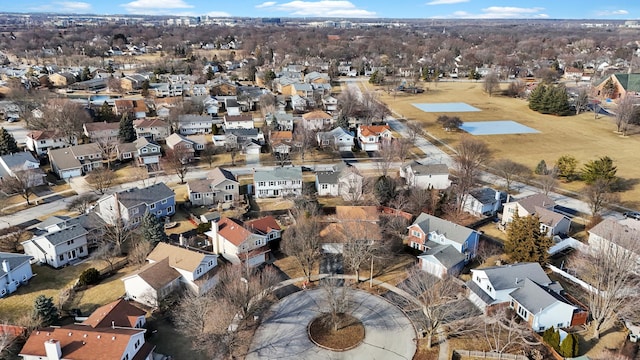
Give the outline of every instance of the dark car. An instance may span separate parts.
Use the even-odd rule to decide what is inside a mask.
[[[622,215],[626,218],[631,218],[636,220],[640,220],[640,212],[626,212]]]

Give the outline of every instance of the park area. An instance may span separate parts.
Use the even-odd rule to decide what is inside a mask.
[[[395,116],[399,116],[420,123],[423,129],[449,147],[455,146],[466,131],[448,132],[435,120],[441,115],[458,116],[467,128],[479,128],[473,123],[500,121],[510,121],[537,131],[528,133],[489,135],[484,135],[479,138],[487,142],[493,153],[494,159],[508,158],[526,165],[532,169],[543,159],[548,164],[553,164],[561,156],[567,154],[574,156],[580,163],[579,170],[585,162],[605,156],[611,157],[618,168],[617,175],[630,185],[628,189],[620,194],[624,206],[631,207],[640,207],[640,187],[636,184],[640,177],[640,169],[637,165],[636,149],[640,147],[640,135],[621,136],[613,131],[617,129],[612,118],[599,115],[597,120],[592,112],[583,113],[579,115],[562,117],[540,114],[529,109],[527,100],[498,96],[489,97],[483,90],[481,82],[442,82],[425,84],[426,91],[422,94],[388,93],[380,89],[376,91],[380,99],[388,105]],[[459,107],[459,112],[451,112],[451,107],[433,106],[425,106],[425,104],[457,103],[469,105]],[[578,181],[560,186],[569,190],[580,190],[585,184]],[[430,112],[439,108],[447,112]],[[469,106],[482,111],[469,111]],[[362,83],[371,90],[372,85]],[[464,103],[459,103],[459,99],[464,99]]]

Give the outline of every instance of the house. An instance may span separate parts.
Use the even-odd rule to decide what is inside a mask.
[[[194,144],[196,143],[177,133],[174,133],[166,138],[166,143],[168,148],[173,151],[179,153],[181,157],[182,163],[189,162],[193,159],[195,151]]]
[[[147,166],[151,170],[157,170],[161,155],[161,146],[155,142],[144,137],[141,137],[132,143],[119,143],[116,147],[117,158],[121,161],[125,161],[133,159],[135,160],[138,166]]]
[[[595,87],[595,92],[598,97],[603,98],[618,99],[622,98],[628,94],[636,96],[640,93],[640,73],[614,73],[600,80],[600,81]]]
[[[83,124],[84,134],[93,142],[118,143],[119,128],[120,128],[119,122],[108,123],[106,122],[99,122],[87,123]]]
[[[463,206],[463,210],[476,216],[496,216],[497,212],[502,208],[502,204],[506,201],[506,193],[486,187],[473,189],[471,190],[468,195]]]
[[[357,201],[362,198],[363,186],[363,181],[364,177],[358,172],[356,168],[343,163],[335,166],[331,171],[320,171],[316,172],[316,178],[315,183],[318,196],[340,196],[346,201]]]
[[[277,154],[287,154],[290,152],[293,140],[293,135],[292,131],[269,131],[269,139],[272,153]]]
[[[324,110],[329,113],[332,113],[338,110],[338,101],[335,97],[331,96],[327,96],[322,98],[322,102]]]
[[[454,223],[422,212],[408,228],[409,231],[407,241],[412,248],[425,252],[419,258],[422,269],[436,276],[441,276],[445,273],[451,274],[460,271],[465,264],[476,256],[479,242],[479,232]],[[453,257],[451,251],[444,248],[450,246],[463,257]],[[453,260],[459,260],[454,263]]]
[[[381,143],[386,143],[390,142],[393,138],[390,127],[387,125],[359,125],[357,128],[357,137],[360,148],[365,151],[379,151]]]
[[[560,285],[550,280],[538,263],[518,263],[513,265],[500,266],[471,270],[472,279],[465,283],[469,289],[469,300],[486,313],[490,313],[498,307],[507,306],[511,308],[537,332],[541,332],[550,327],[562,328],[585,324],[587,317],[586,311],[569,301],[564,295],[564,291]]]
[[[253,119],[251,115],[238,115],[234,116],[230,115],[224,115],[224,124],[223,126],[225,130],[234,129],[254,129],[254,123]]]
[[[77,137],[68,137],[54,131],[46,130],[37,130],[28,132],[25,140],[26,146],[30,151],[34,152],[39,156],[47,155],[49,149],[56,149],[70,146],[77,145]]]
[[[170,135],[171,131],[171,127],[169,123],[163,120],[156,118],[148,118],[144,119],[139,119],[134,121],[134,129],[136,133],[137,138],[146,137],[154,141],[158,141],[163,140]]]
[[[216,274],[218,262],[217,255],[198,252],[185,248],[165,243],[158,243],[154,249],[147,257],[148,264],[135,273],[122,278],[125,288],[126,296],[135,301],[153,307],[157,306],[162,300],[182,286],[197,294],[203,294],[215,286],[218,280]]]
[[[77,145],[66,148],[49,150],[49,160],[53,171],[58,175],[60,179],[67,179],[72,177],[81,176],[95,169],[103,167],[102,150],[98,144],[94,143]]]
[[[129,226],[137,226],[146,212],[151,212],[160,218],[170,216],[175,213],[175,193],[168,186],[163,183],[159,183],[143,188],[132,188],[109,195],[104,196],[97,201],[97,210],[101,218],[107,223],[113,225],[120,221]]]
[[[323,84],[327,84],[330,83],[330,78],[328,74],[326,73],[321,73],[314,71],[304,75],[304,81],[307,83]]]
[[[126,114],[133,115],[137,119],[145,118],[148,111],[148,108],[143,99],[139,99],[135,100],[131,99],[116,99],[114,102],[114,114],[117,116],[121,116]]]
[[[547,196],[539,193],[528,196],[519,200],[508,202],[504,204],[503,215],[501,225],[506,228],[513,219],[516,213],[521,217],[537,215],[540,220],[541,231],[548,236],[552,236],[560,234],[567,234],[569,231],[571,220],[567,217],[559,213],[554,212],[555,202]]]
[[[32,258],[30,255],[18,254],[14,253],[0,252],[0,261],[1,265],[0,272],[0,298],[4,297],[16,291],[18,286],[22,284],[26,284],[33,275],[30,262]]]
[[[148,79],[144,76],[140,74],[131,74],[119,79],[122,89],[126,92],[130,92],[142,89],[143,85]]]
[[[266,125],[273,129],[276,129],[282,131],[293,131],[294,122],[293,115],[282,111],[283,112],[278,112],[274,114],[269,113],[265,117],[265,121]],[[275,121],[275,124],[272,123]]]
[[[143,328],[146,323],[146,312],[127,301],[121,298],[98,308],[88,317],[79,324],[84,325],[94,328],[123,327],[128,328]]]
[[[39,223],[32,231],[35,237],[58,231],[75,225],[79,225],[87,231],[86,235],[88,248],[90,249],[98,244],[98,240],[101,239],[105,232],[105,222],[94,212],[89,212],[75,217],[57,216],[52,216]]]
[[[153,352],[155,346],[145,341],[146,329],[111,327],[92,328],[84,325],[68,325],[59,327],[40,328],[32,332],[19,354],[24,360],[68,360],[122,359],[141,360],[153,360]]]
[[[305,129],[310,130],[323,130],[331,127],[333,120],[332,116],[323,111],[317,110],[302,115],[302,125]]]
[[[257,266],[263,263],[267,260],[270,249],[268,242],[280,238],[280,227],[273,217],[258,219],[245,223],[239,220],[223,217],[218,222],[212,221],[211,226],[211,231],[205,233],[211,240],[213,247],[213,252],[219,254],[232,263],[237,264],[244,263],[248,266]]]
[[[301,113],[306,111],[308,107],[308,104],[307,99],[296,94],[290,97],[290,101],[292,110],[296,113]]]
[[[436,189],[441,190],[449,188],[450,184],[448,166],[445,164],[423,164],[417,161],[411,161],[400,167],[399,173],[401,178],[404,178],[408,186],[427,190],[432,189]]]
[[[59,268],[77,260],[88,256],[87,237],[88,231],[78,224],[74,224],[64,227],[51,229],[51,231],[28,240],[21,243],[26,254],[32,256],[38,263],[47,264],[55,268]]]
[[[245,143],[240,144],[240,147],[246,155],[258,155],[261,153],[262,145],[257,141],[252,139],[244,142]]]
[[[272,170],[256,170],[254,173],[254,179],[253,184],[256,198],[282,197],[287,196],[298,196],[302,194],[302,167],[278,167]]]
[[[234,202],[240,200],[239,191],[239,183],[233,173],[225,169],[218,167],[207,174],[207,179],[193,180],[187,182],[187,187],[190,203],[197,206],[202,205],[208,206],[226,202]]]
[[[353,133],[343,129],[342,127],[337,127],[327,132],[320,131],[316,134],[317,142],[320,147],[333,149],[339,151],[351,151],[354,145],[354,137]]]
[[[334,253],[338,254],[343,252],[345,244],[356,242],[372,242],[379,241],[383,239],[382,231],[379,225],[380,217],[377,207],[373,206],[336,206],[336,210],[335,215],[327,218],[328,223],[319,233],[322,245],[322,251],[326,253]]]
[[[180,115],[178,119],[178,128],[175,130],[179,133],[183,135],[204,134],[208,134],[212,132],[212,128],[214,125],[214,120],[210,116],[196,115]]]
[[[588,243],[590,248],[595,250],[605,248],[620,248],[633,251],[637,251],[637,247],[634,245],[640,237],[640,229],[637,227],[630,226],[639,220],[632,219],[626,220],[633,223],[628,224],[607,218],[602,221],[588,231]]]
[[[49,75],[49,82],[55,87],[65,87],[70,85],[76,82],[76,77],[72,74],[68,72],[62,72],[60,73],[56,73]]]
[[[35,172],[34,176],[29,175],[28,180],[32,186],[39,186],[45,184],[45,178],[46,174],[40,169],[40,162],[34,158],[30,152],[24,151],[1,156],[0,157],[0,183],[2,183],[3,179],[7,179],[11,177],[16,177],[16,172],[25,171],[29,170]]]

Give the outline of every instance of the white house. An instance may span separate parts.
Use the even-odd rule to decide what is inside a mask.
[[[362,199],[363,185],[363,181],[364,177],[358,172],[356,168],[345,164],[339,164],[329,171],[320,171],[316,172],[316,179],[315,183],[318,196],[339,196],[348,201],[356,201]]]
[[[88,256],[87,237],[88,231],[78,224],[74,224],[60,229],[53,229],[49,232],[26,241],[22,242],[23,247],[26,254],[32,256],[38,263],[45,263],[55,268],[58,268],[77,260]]]
[[[298,196],[302,194],[302,167],[278,167],[272,170],[256,170],[254,173],[254,189],[256,198],[282,197],[287,196]]]
[[[381,144],[390,143],[393,137],[390,127],[387,125],[359,125],[357,128],[357,138],[361,149],[365,151],[379,151],[381,147]]]
[[[254,129],[254,121],[251,115],[224,115],[224,121],[223,125],[225,130],[230,129]]]
[[[44,131],[38,130],[27,133],[25,141],[27,147],[30,151],[35,152],[39,157],[47,154],[49,149],[57,149],[74,145],[77,145],[77,138],[73,137],[69,138],[59,133],[52,131]]]
[[[0,271],[0,298],[1,298],[16,291],[18,286],[22,284],[26,284],[29,280],[33,276],[30,261],[33,258],[29,255],[27,255],[12,253],[0,252],[0,262],[1,266]]]
[[[96,141],[111,143],[115,143],[118,141],[119,129],[120,126],[118,122],[109,123],[105,121],[106,122],[99,122],[87,123],[83,124],[84,134],[93,142],[98,142]]]
[[[487,187],[472,189],[468,195],[463,206],[463,210],[476,216],[495,216],[501,208],[503,203],[506,199],[506,193],[495,190]]]
[[[294,122],[292,113],[291,115],[283,111],[272,114],[270,113],[265,116],[265,123],[272,128],[276,128],[280,131],[293,131]],[[275,121],[275,125],[271,124]]]
[[[329,131],[323,132],[319,132],[316,134],[317,140],[318,145],[323,148],[329,148],[334,149],[338,151],[351,151],[354,145],[354,137],[353,133],[345,130],[341,127],[337,127]]]
[[[332,116],[323,111],[316,110],[302,115],[302,125],[305,129],[310,130],[321,130],[325,129],[330,128],[333,122]]]
[[[16,172],[27,171],[34,171],[33,176],[29,175],[28,181],[30,181],[33,186],[39,186],[45,184],[45,174],[40,168],[40,164],[38,160],[36,160],[30,152],[26,151],[0,156],[0,184],[3,179],[7,179],[11,177],[16,177]]]
[[[401,178],[404,178],[408,186],[423,189],[436,189],[441,190],[449,188],[451,182],[449,179],[449,171],[446,164],[422,164],[416,161],[411,161],[401,167],[399,173]]]
[[[178,119],[178,127],[177,132],[183,135],[204,134],[208,134],[212,132],[212,128],[214,125],[214,119],[209,116],[197,115],[180,115]]]
[[[134,121],[134,129],[136,133],[137,138],[146,137],[154,141],[163,140],[171,134],[171,128],[170,124],[163,120],[156,118],[148,118],[144,119],[139,119]]]

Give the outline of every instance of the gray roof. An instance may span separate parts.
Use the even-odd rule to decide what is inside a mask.
[[[237,182],[236,178],[233,173],[223,168],[219,167],[218,167],[210,171],[207,175],[207,179],[209,179],[213,186],[217,185],[225,180],[229,180],[235,182]]]
[[[211,180],[207,179],[199,179],[195,180],[191,180],[187,182],[187,187],[188,185],[189,192],[198,193],[208,193],[212,192],[212,184]]]
[[[529,213],[531,214],[535,213],[535,208],[538,207],[548,208],[549,207],[555,206],[555,202],[547,196],[541,193],[537,193],[539,194],[534,194],[521,199],[516,201],[521,206]]]
[[[478,269],[475,270],[480,271],[484,271],[496,291],[513,288],[520,287],[524,285],[524,279],[530,279],[540,284],[549,284],[551,281],[542,268],[539,263],[519,263],[515,264]]]
[[[322,139],[331,139],[342,136],[347,135],[353,137],[354,137],[354,133],[345,130],[341,127],[337,127],[329,131],[323,132],[318,132],[318,136]]]
[[[426,234],[434,231],[447,237],[447,239],[463,244],[469,237],[475,231],[471,229],[454,223],[425,213],[421,213],[412,225],[417,225]]]
[[[98,155],[98,157],[91,160],[92,161],[100,161],[101,151],[99,145],[94,143],[78,145],[64,148],[49,150],[49,156],[58,169],[63,170],[78,168],[82,166],[82,164],[85,160],[80,161],[76,158],[91,155]]]
[[[133,142],[133,143],[136,149],[140,149],[146,146],[147,145],[154,145],[159,147],[160,145],[154,141],[150,140],[146,137],[141,137],[137,139]]]
[[[254,182],[261,181],[267,181],[290,180],[302,180],[302,167],[277,167],[272,170],[256,170],[254,174]]]
[[[337,184],[338,182],[338,177],[339,173],[334,171],[319,171],[315,173],[319,184]]]
[[[426,251],[418,257],[423,257],[431,255],[441,263],[445,268],[449,269],[462,262],[465,261],[466,257],[455,249],[452,245],[439,245]]]
[[[540,207],[535,207],[535,213],[539,218],[541,223],[554,227],[561,221],[566,218],[569,219],[565,215]]]
[[[259,133],[259,129],[255,128],[251,128],[253,129],[229,129],[225,130],[225,134],[232,134],[237,136],[248,137],[254,137],[258,135]]]
[[[56,246],[67,241],[87,234],[87,231],[81,226],[76,224],[62,229],[58,231],[53,232],[42,235],[42,238],[46,238],[50,243]]]
[[[472,189],[469,193],[470,197],[471,196],[479,202],[483,204],[490,204],[496,202],[496,195],[497,191],[487,187],[483,187],[485,188],[480,188]]]
[[[163,183],[159,183],[143,188],[132,188],[124,191],[118,192],[118,201],[128,209],[141,204],[150,204],[167,198],[174,197],[175,193],[166,185]]]
[[[568,301],[558,293],[551,289],[545,286],[543,286],[527,278],[524,282],[523,286],[511,292],[510,296],[529,311],[535,313],[550,306],[558,301],[568,303]]]
[[[180,115],[178,119],[179,122],[213,122],[213,119],[209,116],[203,115],[199,115],[187,114],[185,115]]]
[[[18,167],[22,167],[26,161],[35,163],[39,163],[39,161],[35,159],[31,153],[26,151],[22,151],[24,152],[19,152],[7,155],[1,156],[2,161],[9,169],[13,169]]]
[[[65,222],[70,218],[66,216],[51,216],[46,219],[38,224],[37,224],[36,228],[40,230],[46,230],[47,227]]]
[[[29,262],[32,258],[32,256],[23,254],[10,253],[4,252],[0,252],[0,263],[7,261],[10,267],[10,269],[14,269],[20,266],[26,262]],[[0,277],[1,277],[7,274],[0,266]]]
[[[479,297],[485,304],[489,305],[497,301],[493,298],[477,285],[473,280],[468,280],[465,284],[469,290]]]
[[[415,175],[435,175],[448,174],[449,172],[447,164],[429,164],[425,165],[420,163],[416,161],[414,161],[404,166],[407,167],[411,167]]]
[[[640,239],[640,231],[636,229],[621,223],[612,219],[606,218],[588,231],[589,233],[604,239],[623,246],[628,246],[634,243]]]

